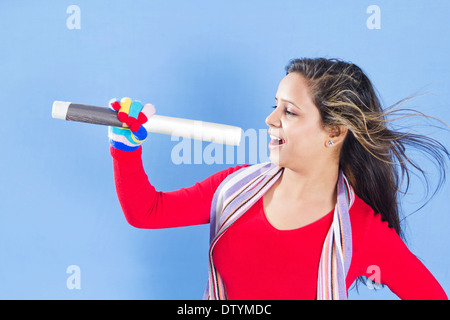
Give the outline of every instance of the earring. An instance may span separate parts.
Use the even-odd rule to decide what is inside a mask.
[[[328,144],[330,147],[334,145],[334,141],[330,140],[328,143]]]

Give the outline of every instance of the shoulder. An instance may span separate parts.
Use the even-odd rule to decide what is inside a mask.
[[[280,167],[269,162],[264,162],[251,165],[247,164],[240,165],[228,168],[220,171],[209,177],[208,179],[216,188],[221,190],[225,188],[228,191],[231,186],[238,185],[242,185],[252,181],[257,177],[264,176],[270,177],[273,176],[279,172]]]
[[[352,225],[354,224],[360,227],[372,227],[393,229],[389,227],[387,222],[382,220],[381,214],[376,212],[365,202],[359,197],[355,194],[355,199],[353,204],[349,212]]]
[[[350,210],[350,217],[352,228],[353,244],[357,246],[364,243],[367,244],[375,241],[379,244],[390,241],[394,238],[399,238],[396,232],[393,228],[389,227],[388,222],[384,221],[383,220],[380,213],[376,213],[372,208],[359,197],[355,195],[355,200]]]
[[[207,181],[216,186],[219,186],[225,179],[233,174],[238,171],[244,168],[250,167],[252,165],[246,164],[241,164],[243,165],[238,165],[230,167],[227,168],[219,171],[208,177],[205,181]]]
[[[367,268],[373,265],[380,266],[384,266],[398,257],[403,257],[409,252],[400,236],[396,232],[393,228],[389,227],[388,223],[382,219],[381,214],[376,212],[366,203],[360,198],[355,195],[355,201],[350,211],[353,252],[352,263],[352,278],[358,276],[367,276]]]
[[[244,168],[250,167],[253,165],[247,164],[241,164],[243,165],[238,165],[226,168],[215,173],[213,176],[215,176],[219,178],[225,178],[230,175]]]
[[[211,177],[222,181],[227,179],[231,179],[236,176],[241,177],[245,176],[254,177],[260,175],[274,174],[274,173],[279,167],[275,165],[270,162],[265,162],[263,163],[259,163],[251,165],[249,164],[245,164],[227,168],[216,173]]]

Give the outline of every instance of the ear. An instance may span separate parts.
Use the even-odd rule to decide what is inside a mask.
[[[348,128],[342,125],[338,126],[335,126],[328,128],[328,142],[327,140],[326,143],[327,147],[329,141],[333,141],[333,145],[335,146],[337,145],[341,145],[345,139],[346,136],[348,131]]]

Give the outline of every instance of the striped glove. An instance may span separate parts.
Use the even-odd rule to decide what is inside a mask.
[[[118,112],[118,119],[122,122],[126,124],[129,128],[109,127],[108,130],[108,134],[110,145],[117,149],[125,151],[133,151],[138,149],[140,145],[144,142],[148,134],[143,125],[156,111],[154,106],[150,104],[143,106],[141,102],[136,100],[132,101],[130,98],[124,97],[120,102],[115,99],[112,99],[109,104],[109,108]]]

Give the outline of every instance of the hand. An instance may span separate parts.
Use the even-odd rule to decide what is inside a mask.
[[[154,106],[150,104],[143,106],[141,102],[136,100],[133,101],[129,98],[124,97],[120,102],[115,99],[112,99],[109,104],[109,108],[118,112],[118,119],[128,126],[125,128],[114,127],[110,126],[108,130],[109,141],[112,147],[125,151],[132,151],[137,150],[146,139],[148,134],[143,125],[156,111]]]

